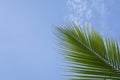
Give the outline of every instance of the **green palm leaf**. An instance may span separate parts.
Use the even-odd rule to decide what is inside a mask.
[[[62,46],[62,52],[69,63],[69,64],[68,68],[67,68],[69,72],[72,72],[72,74],[68,76],[72,76],[73,77],[69,79],[72,80],[97,80],[95,79],[102,80],[120,80],[120,50],[118,42],[116,41],[112,38],[102,38],[102,36],[92,28],[91,27],[83,28],[77,26],[77,25],[74,24],[70,26],[65,27],[67,26],[61,27],[57,27],[57,30],[58,34],[57,34],[60,39],[60,46]]]

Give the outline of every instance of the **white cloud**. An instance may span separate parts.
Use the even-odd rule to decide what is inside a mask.
[[[68,14],[67,18],[69,21],[73,21],[79,25],[79,24],[83,24],[87,21],[89,21],[89,22],[93,19],[94,15],[98,14],[101,19],[105,18],[107,12],[107,8],[106,8],[104,0],[67,0]],[[102,22],[101,23],[102,25]],[[104,22],[103,23],[104,25]]]
[[[85,20],[89,20],[91,17],[92,16],[91,13],[92,12],[90,6],[88,5],[88,1],[86,0],[68,0],[67,3],[69,13],[68,16],[68,20],[74,21],[75,23],[80,24],[84,23]]]

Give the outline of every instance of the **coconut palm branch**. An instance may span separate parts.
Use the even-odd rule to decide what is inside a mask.
[[[66,74],[71,77],[68,79],[73,80],[120,80],[120,50],[118,41],[108,37],[104,38],[95,30],[91,27],[82,28],[77,26],[76,24],[73,24],[70,26],[57,27],[57,32],[58,32],[57,36],[58,36],[60,40],[60,45],[58,46],[62,46],[62,50],[61,51],[62,53],[65,57],[66,58],[69,65],[68,64],[67,70],[68,72],[69,70],[70,74]]]

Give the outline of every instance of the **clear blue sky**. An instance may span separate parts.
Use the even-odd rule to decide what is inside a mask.
[[[61,80],[61,70],[63,70],[59,67],[61,66],[60,62],[60,56],[56,53],[54,45],[53,27],[56,25],[63,23],[64,13],[64,8],[65,4],[64,0],[1,0],[0,3],[0,80]]]
[[[53,33],[53,27],[57,25],[66,23],[67,21],[66,17],[68,18],[70,13],[69,13],[66,0],[1,0],[0,3],[0,80],[63,80],[63,75],[62,62],[64,62],[60,54],[56,52],[56,46]],[[97,29],[106,33],[106,32],[110,32],[112,35],[116,36],[120,35],[119,28],[120,30],[120,15],[119,17],[120,12],[119,7],[120,9],[120,0],[114,0],[116,1],[107,2],[103,1],[106,6],[108,14],[106,14],[106,18],[103,14],[101,17],[98,17],[98,13],[97,10],[100,9],[100,8],[93,10],[94,13],[91,14],[95,14],[93,18],[91,17],[89,20]],[[101,25],[105,26],[101,28]],[[96,14],[94,11],[95,10],[96,10]]]

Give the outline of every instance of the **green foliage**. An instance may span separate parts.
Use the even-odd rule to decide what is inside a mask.
[[[61,51],[69,63],[67,64],[70,64],[67,69],[68,69],[69,72],[71,72],[73,73],[68,75],[71,77],[70,80],[120,80],[120,50],[118,41],[117,41],[112,38],[102,38],[102,36],[91,27],[82,28],[77,26],[76,24],[72,24],[71,26],[57,27],[57,29],[56,29],[58,34],[56,35],[59,37],[60,41],[60,46],[62,46],[62,51]]]

